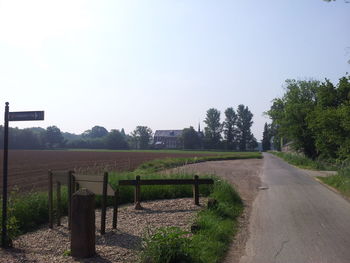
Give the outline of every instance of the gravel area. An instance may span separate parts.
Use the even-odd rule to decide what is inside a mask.
[[[204,207],[205,198],[200,198],[201,206],[194,206],[193,199],[187,198],[156,201],[142,203],[144,210],[135,210],[132,205],[121,207],[118,211],[118,230],[112,230],[112,209],[108,209],[107,213],[106,232],[103,236],[99,234],[100,222],[100,211],[96,209],[96,250],[97,254],[94,258],[86,259],[75,259],[69,256],[65,256],[64,253],[70,250],[70,236],[67,226],[67,218],[62,219],[63,225],[59,227],[55,226],[54,229],[44,227],[36,231],[21,236],[14,241],[14,248],[6,250],[0,249],[0,263],[6,263],[29,262],[33,263],[50,262],[117,262],[135,262],[137,261],[143,237],[149,232],[153,232],[156,228],[170,226],[178,226],[185,230],[190,231],[190,226],[194,220],[197,211]]]

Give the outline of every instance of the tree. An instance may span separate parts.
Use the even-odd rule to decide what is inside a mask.
[[[108,135],[108,130],[101,126],[94,126],[91,130],[87,130],[82,134],[83,138],[101,138]]]
[[[45,140],[49,148],[53,148],[62,147],[64,146],[64,139],[62,134],[59,128],[55,126],[48,126],[45,133]]]
[[[128,149],[128,144],[125,137],[119,130],[113,129],[106,137],[105,142],[106,140],[106,145],[108,149]]]
[[[232,150],[236,149],[236,140],[237,132],[236,128],[237,116],[233,108],[232,107],[225,109],[225,120],[223,123],[223,129],[225,137],[226,143],[226,148]]]
[[[182,136],[183,144],[185,149],[193,149],[200,148],[201,144],[201,141],[199,136],[192,126],[191,126],[188,128],[183,129]]]
[[[250,111],[248,107],[246,107],[242,104],[238,106],[237,111],[237,129],[238,133],[237,137],[240,151],[246,151],[248,146],[250,149],[254,144],[255,146],[254,139],[256,143],[256,140],[252,134],[250,129],[253,123],[252,119],[253,115]]]
[[[264,127],[262,143],[262,150],[265,151],[271,150],[271,145],[270,141],[271,139],[271,135],[269,127],[267,123],[265,123]]]
[[[205,135],[207,142],[207,147],[212,148],[218,148],[220,142],[222,129],[222,125],[220,122],[220,111],[214,108],[212,108],[207,111],[206,116],[204,122],[207,126],[205,128]]]
[[[145,126],[137,126],[135,130],[132,133],[132,135],[134,139],[137,143],[137,148],[144,149],[150,148],[149,147],[149,146],[152,136],[152,131],[149,127]]]
[[[308,124],[307,117],[315,109],[317,102],[317,96],[316,96],[320,86],[320,82],[313,80],[306,81],[286,80],[286,91],[282,98],[275,99],[273,105],[268,113],[268,114],[272,119],[273,124],[278,125],[278,134],[280,138],[285,138],[289,141],[293,141],[293,147],[298,151],[302,152],[307,156],[311,158],[316,158],[318,154],[316,148],[314,135]]]

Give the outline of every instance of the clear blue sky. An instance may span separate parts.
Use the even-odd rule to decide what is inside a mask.
[[[30,1],[0,0],[0,106],[9,101],[11,111],[34,110],[45,110],[46,120],[42,122],[11,123],[12,127],[24,127],[57,125],[62,131],[80,133],[98,124],[109,129],[124,128],[128,134],[138,125],[147,125],[154,131],[158,129],[180,129],[191,126],[197,127],[200,120],[202,128],[206,112],[211,107],[219,109],[224,119],[224,111],[228,106],[236,109],[239,104],[247,105],[254,114],[253,132],[258,140],[262,138],[263,125],[268,120],[262,113],[270,108],[272,99],[283,94],[282,84],[287,78],[304,79],[320,79],[329,78],[335,82],[349,70],[350,48],[350,5],[341,0],[331,3],[320,0],[260,1],[207,1],[203,0],[113,1]]]

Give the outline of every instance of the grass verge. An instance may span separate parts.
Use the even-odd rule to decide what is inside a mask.
[[[350,197],[350,167],[346,167],[339,170],[336,175],[334,175],[326,177],[318,177],[318,179],[324,183],[329,185],[333,187],[339,191],[339,192],[348,197]]]
[[[172,227],[159,229],[152,235],[145,238],[144,243],[144,247],[140,257],[141,263],[161,263],[182,262],[211,263],[220,262],[227,250],[232,239],[238,228],[237,218],[243,210],[243,204],[241,199],[231,185],[224,181],[216,180],[212,193],[209,196],[217,201],[215,205],[199,212],[196,221],[197,231],[192,235],[177,228]]]
[[[282,152],[271,151],[270,153],[275,155],[275,156],[279,157],[284,160],[290,164],[291,164],[304,169],[317,170],[336,170],[337,168],[336,166],[321,160],[313,160],[306,157],[302,155],[290,153]]]

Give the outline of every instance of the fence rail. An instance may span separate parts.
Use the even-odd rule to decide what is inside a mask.
[[[214,180],[212,179],[199,179],[198,175],[194,175],[194,179],[145,179],[141,180],[140,176],[136,176],[136,180],[120,180],[119,182],[119,186],[134,186],[135,188],[134,193],[134,197],[135,209],[142,209],[141,202],[141,185],[192,185],[193,187],[193,196],[195,205],[199,205],[199,185],[202,184],[214,184]]]

